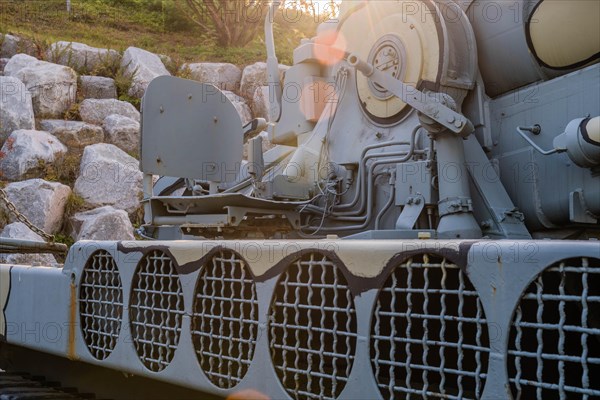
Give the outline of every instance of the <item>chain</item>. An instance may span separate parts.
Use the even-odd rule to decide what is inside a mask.
[[[27,217],[17,210],[16,206],[10,201],[7,194],[4,189],[0,188],[0,201],[4,203],[8,209],[15,217],[18,221],[24,224],[32,231],[47,241],[53,243],[55,238],[51,235],[45,232],[41,229],[37,227],[32,223],[31,223]]]

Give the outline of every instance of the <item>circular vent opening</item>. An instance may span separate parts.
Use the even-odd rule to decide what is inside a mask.
[[[549,267],[532,282],[525,292],[514,314],[509,341],[508,365],[511,388],[516,399],[585,398],[600,398],[600,315],[600,259],[579,258],[566,260]]]
[[[224,389],[233,388],[244,378],[250,366],[255,348],[258,329],[258,304],[255,284],[249,268],[245,261],[232,250],[220,250],[208,260],[201,270],[196,287],[192,325],[192,334],[195,350],[202,369],[213,384]]]
[[[278,281],[271,307],[269,333],[271,355],[279,378],[286,391],[295,399],[334,399],[341,393],[347,382],[353,364],[356,345],[356,314],[353,298],[347,282],[338,266],[325,255],[315,252],[303,256],[288,266]]]
[[[180,280],[173,262],[169,256],[163,252],[157,250],[146,254],[138,265],[133,280],[130,309],[131,329],[132,338],[139,357],[142,362],[150,371],[159,372],[168,366],[173,358],[180,339],[182,319],[184,312],[184,300]]]
[[[386,399],[421,396],[425,398],[437,397],[466,399],[481,397],[486,377],[490,349],[486,320],[477,293],[461,269],[444,258],[432,255],[423,254],[408,259],[394,269],[381,290],[375,306],[371,332],[371,359],[380,393]]]
[[[88,259],[81,276],[79,296],[79,305],[81,329],[84,340],[91,354],[98,360],[104,360],[111,354],[115,347],[120,333],[123,311],[123,297],[122,284],[117,266],[112,256],[107,251],[101,250],[96,252]]]

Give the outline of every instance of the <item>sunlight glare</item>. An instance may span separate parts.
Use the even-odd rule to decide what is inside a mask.
[[[315,44],[320,45],[315,47],[315,56],[323,65],[334,65],[344,59],[347,48],[347,43],[342,33],[332,29],[333,30],[325,30],[319,33],[319,34],[315,39]]]
[[[309,6],[309,10],[319,15],[323,15],[329,18],[336,18],[339,13],[339,8],[342,1],[340,0],[312,0],[312,4],[315,6],[313,11]],[[296,0],[284,0],[284,7],[292,8],[296,9],[303,8],[302,3],[310,3],[310,1]]]

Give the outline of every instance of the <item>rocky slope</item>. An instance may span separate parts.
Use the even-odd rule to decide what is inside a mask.
[[[126,99],[141,99],[150,82],[157,77],[170,74],[165,65],[165,57],[131,46],[122,55],[114,50],[94,48],[81,43],[58,42],[51,45],[41,60],[32,56],[25,40],[14,36],[0,35],[0,181],[10,200],[37,226],[51,233],[78,240],[133,240],[134,225],[140,222],[139,201],[142,195],[142,174],[139,170],[140,113],[132,104],[117,98],[119,83],[110,77],[93,73],[105,70],[107,65],[116,66],[129,79]],[[220,87],[234,104],[244,124],[257,116],[268,120],[266,64],[260,63],[241,68],[231,64],[198,62],[182,66],[177,75]],[[31,239],[37,236],[10,214],[4,204],[0,204],[0,237]],[[55,262],[52,256],[19,255],[10,257],[0,256],[0,262],[41,263]]]

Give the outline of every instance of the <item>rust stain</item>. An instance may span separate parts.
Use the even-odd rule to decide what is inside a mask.
[[[76,322],[76,285],[73,279],[70,284],[70,293],[69,316],[69,321],[68,344],[67,355],[68,359],[73,361],[78,359],[76,352],[75,338],[76,334],[75,328]]]

